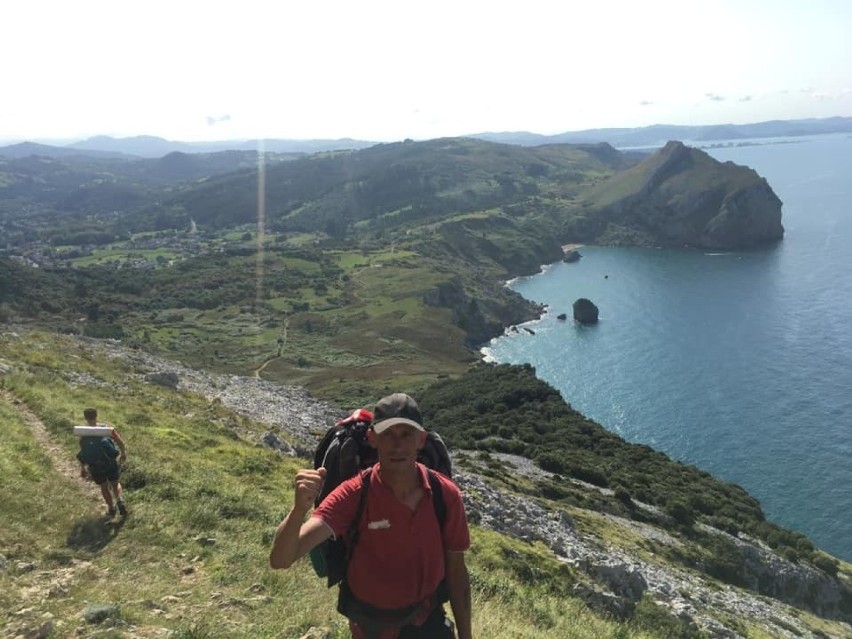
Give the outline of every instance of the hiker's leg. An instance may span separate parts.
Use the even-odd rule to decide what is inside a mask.
[[[116,506],[119,512],[122,516],[126,516],[128,511],[122,497],[123,493],[123,489],[119,481],[117,475],[115,479],[112,483],[111,481],[116,498]]]
[[[99,484],[103,498],[109,508],[112,509],[113,507],[113,498],[110,489],[110,482],[107,480],[105,480]]]
[[[116,479],[115,481],[111,481],[112,489],[115,496],[116,501],[118,502],[122,501],[122,495],[123,489],[119,481]]]

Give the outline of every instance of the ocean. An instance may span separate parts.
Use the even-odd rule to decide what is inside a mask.
[[[540,275],[516,279],[508,285],[525,297],[546,304],[549,310],[540,320],[527,324],[535,334],[522,331],[497,338],[482,349],[486,357],[502,363],[528,363],[576,409],[631,442],[642,443],[741,486],[760,501],[769,520],[806,534],[816,545],[845,560],[852,561],[852,135],[762,141],[753,145],[706,149],[714,158],[755,168],[782,200],[783,241],[767,248],[732,252],[582,246],[579,263],[546,265]],[[573,301],[582,296],[591,299],[599,308],[600,320],[597,326],[580,326],[571,321]],[[556,318],[566,312],[567,322]]]

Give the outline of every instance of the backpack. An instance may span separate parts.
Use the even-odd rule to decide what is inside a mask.
[[[80,449],[77,455],[77,459],[82,463],[86,465],[96,474],[104,474],[118,466],[116,459],[119,455],[119,450],[112,437],[106,436],[85,436],[80,438]]]
[[[316,507],[343,481],[361,472],[363,485],[357,512],[353,525],[344,539],[327,539],[310,551],[309,555],[314,569],[318,576],[327,578],[328,588],[343,581],[349,557],[358,539],[358,525],[362,516],[369,484],[369,473],[365,471],[377,462],[377,451],[368,443],[366,434],[374,418],[370,411],[358,409],[328,429],[314,453],[314,468],[325,467],[326,471],[324,483],[315,501]],[[433,499],[433,505],[441,528],[445,520],[446,510],[439,481],[432,471],[437,471],[448,477],[452,477],[452,464],[446,445],[438,434],[429,430],[423,449],[418,454],[418,461],[430,469],[429,478]]]

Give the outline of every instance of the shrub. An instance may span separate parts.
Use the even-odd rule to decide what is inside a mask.
[[[634,506],[633,501],[630,494],[627,489],[622,486],[616,486],[614,493],[614,498],[628,508],[633,508]]]
[[[695,522],[694,512],[691,506],[684,501],[679,499],[672,499],[666,504],[665,511],[674,520],[676,524],[686,528],[691,528]]]
[[[738,547],[729,539],[720,535],[710,535],[705,543],[705,547],[708,552],[708,556],[705,560],[705,570],[708,574],[729,584],[741,586],[745,585],[744,559]]]
[[[643,596],[634,611],[633,620],[636,626],[657,636],[664,637],[677,637],[681,639],[700,639],[703,635],[695,626],[684,620],[674,617],[662,607],[656,604],[647,596]]]
[[[818,569],[832,577],[837,577],[838,574],[839,564],[837,560],[824,554],[816,554],[812,560],[813,565]]]
[[[124,336],[124,332],[121,326],[117,324],[100,323],[96,322],[90,322],[85,325],[84,334],[89,337],[104,339],[122,339]]]
[[[609,483],[608,478],[602,473],[596,470],[580,466],[569,468],[570,476],[585,482],[601,487],[608,487]]]
[[[545,453],[538,457],[537,461],[541,468],[552,473],[565,474],[567,470],[565,460],[560,456],[556,454]]]

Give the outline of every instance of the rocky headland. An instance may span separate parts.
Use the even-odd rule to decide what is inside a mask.
[[[784,234],[781,218],[782,203],[767,182],[752,169],[729,162],[719,162],[704,152],[672,140],[665,147],[634,166],[615,175],[584,195],[586,215],[574,224],[577,240],[604,244],[688,247],[711,249],[742,249],[778,241]]]

